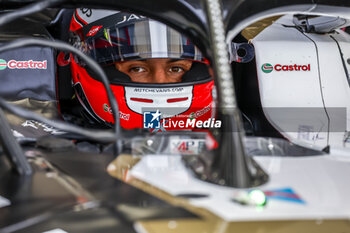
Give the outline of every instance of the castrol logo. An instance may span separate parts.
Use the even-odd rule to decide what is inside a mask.
[[[264,73],[270,73],[274,70],[275,71],[310,71],[311,69],[311,65],[309,64],[301,65],[297,64],[287,65],[279,64],[271,65],[270,63],[266,63],[262,65],[261,68]]]
[[[28,60],[24,61],[11,60],[9,61],[8,62],[3,59],[0,59],[0,70],[3,70],[7,68],[12,69],[47,69],[47,60],[39,61]]]
[[[270,64],[268,63],[264,63],[266,64],[263,64],[261,68],[264,73],[268,73],[272,72],[273,68],[274,67]]]

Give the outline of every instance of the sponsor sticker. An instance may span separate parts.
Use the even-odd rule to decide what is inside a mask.
[[[5,60],[1,59],[0,60],[0,70],[2,70],[6,68],[7,66],[7,62]]]
[[[110,107],[106,104],[103,105],[103,110],[106,112],[110,112],[111,114],[111,110]]]
[[[261,68],[264,73],[269,73],[273,71],[273,66],[271,64],[267,63],[266,63],[264,64],[263,64]]]
[[[119,111],[119,115],[120,119],[122,119],[128,121],[130,117],[130,114],[122,113],[124,112]],[[106,104],[103,104],[103,109],[104,111],[110,113],[108,114],[113,114],[113,112],[111,108],[108,104],[104,103]]]
[[[86,36],[93,36],[104,26],[101,25],[99,26],[95,26],[91,28],[89,32],[88,32]]]
[[[196,115],[195,114],[193,111],[191,114],[190,112],[189,118],[190,120],[194,120]]]
[[[186,91],[186,89],[182,87],[178,87],[174,88],[134,88],[133,91],[135,93],[181,93]]]
[[[283,201],[292,202],[300,204],[306,204],[304,200],[291,188],[283,188],[281,189],[277,189],[264,191],[265,196],[266,194],[267,199],[273,199]]]
[[[311,65],[309,64],[303,65],[295,64],[291,65],[275,64],[274,66],[269,63],[264,63],[261,67],[262,71],[265,73],[270,73],[273,71],[310,71],[311,69]]]
[[[0,59],[0,70],[3,70],[7,68],[12,69],[47,69],[47,60],[40,61],[26,60],[23,61],[11,60],[7,62],[6,60],[2,59]]]
[[[172,154],[192,155],[195,155],[200,153],[205,147],[205,140],[203,139],[180,139],[176,138],[178,139],[171,139],[170,142],[170,149]]]
[[[192,120],[199,117],[203,115],[209,111],[211,110],[211,104],[202,109],[195,112],[190,113],[189,115],[189,119]]]

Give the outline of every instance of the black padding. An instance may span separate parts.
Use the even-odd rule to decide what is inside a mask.
[[[120,82],[124,83],[128,83],[132,82],[130,77],[126,74],[120,71],[113,65],[111,65],[103,67],[103,69],[105,72],[109,80],[112,84],[115,83],[120,83]]]
[[[103,66],[102,69],[103,69],[111,84],[129,83],[132,82],[130,77],[126,74],[116,69],[114,65],[110,65],[108,66]],[[90,77],[98,81],[101,81],[98,75],[95,74],[88,66],[84,67]]]
[[[72,87],[71,80],[72,80],[71,73],[71,69],[69,65],[65,66],[61,66],[57,65],[57,77],[58,93],[59,99],[60,101],[65,100],[70,100],[74,94],[74,91]]]
[[[203,63],[197,62],[193,62],[191,69],[183,75],[182,80],[182,82],[188,82],[201,81],[206,79],[210,77],[210,76],[207,65]]]

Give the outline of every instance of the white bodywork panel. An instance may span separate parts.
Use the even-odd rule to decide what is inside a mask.
[[[191,205],[207,209],[216,215],[227,221],[281,220],[328,219],[346,219],[350,218],[350,203],[348,199],[350,196],[350,189],[347,178],[350,176],[350,157],[329,155],[304,157],[274,157],[268,156],[255,157],[256,160],[269,175],[269,182],[257,189],[267,192],[272,190],[290,188],[297,194],[304,203],[300,203],[273,198],[269,198],[265,207],[261,208],[250,206],[242,205],[232,201],[233,196],[240,192],[244,192],[246,190],[225,187],[204,182],[194,177],[181,161],[181,156],[149,155],[151,156],[144,156],[140,162],[131,170],[130,175],[139,179],[174,196],[181,194],[204,194],[209,196],[207,197],[188,199]]]
[[[345,120],[348,126],[349,121],[350,101],[349,102],[350,94],[349,84],[348,82],[341,55],[337,44],[335,40],[337,40],[345,59],[345,64],[349,67],[346,61],[350,56],[350,38],[348,34],[342,31],[337,31],[339,32],[326,35],[308,34],[311,39],[317,43],[319,58],[320,80],[321,80],[324,103],[328,113],[330,121],[330,128],[329,141],[330,145],[341,146],[343,145],[344,136],[344,131],[350,131],[348,127],[344,128],[343,132],[339,132],[340,130],[336,128],[338,123]],[[346,108],[346,114],[336,114],[338,113],[332,110],[336,108]],[[346,117],[346,120],[341,118]]]
[[[288,15],[283,17],[265,29],[252,40],[256,53],[257,76],[258,80],[261,102],[266,117],[272,125],[288,139],[296,143],[322,148],[328,145],[339,147],[344,146],[344,136],[349,120],[347,112],[350,106],[350,90],[340,53],[336,42],[330,36],[334,37],[339,43],[348,68],[347,59],[350,55],[350,36],[342,31],[326,34],[303,33],[293,27],[292,16]],[[310,70],[297,70],[279,71],[275,69],[277,64],[281,65],[276,67],[280,70],[283,65],[309,65]],[[262,66],[267,63],[271,64],[274,70],[269,73],[264,72]]]

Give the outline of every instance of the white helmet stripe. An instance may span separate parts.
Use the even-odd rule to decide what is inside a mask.
[[[167,26],[164,24],[160,23],[156,21],[150,20],[149,23],[149,27],[151,40],[151,44],[152,58],[156,58],[160,55],[165,58],[168,54],[164,54],[165,51],[168,51],[167,44]]]

